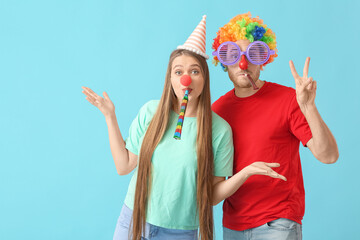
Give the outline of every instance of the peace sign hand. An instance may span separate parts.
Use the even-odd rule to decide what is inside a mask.
[[[303,77],[299,76],[296,70],[292,60],[289,61],[290,68],[293,76],[295,80],[296,88],[296,95],[297,101],[301,109],[303,109],[310,105],[314,105],[315,104],[315,100],[317,85],[316,81],[315,80],[314,82],[312,77],[308,77],[308,72],[310,60],[310,57],[307,57],[305,63],[303,71]]]
[[[98,95],[88,87],[82,87],[83,91],[82,92],[87,96],[86,98],[90,103],[96,107],[103,113],[105,117],[112,116],[110,115],[115,114],[115,107],[111,100],[106,92],[103,92],[103,94],[104,98]]]

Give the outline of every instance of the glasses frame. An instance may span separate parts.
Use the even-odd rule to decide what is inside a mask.
[[[228,42],[225,42],[220,45],[219,46],[216,51],[213,51],[212,55],[217,57],[220,62],[224,65],[232,65],[238,62],[242,55],[245,55],[250,63],[257,65],[261,65],[267,62],[270,57],[270,56],[275,54],[275,51],[270,49],[268,45],[262,41],[255,41],[249,44],[246,50],[247,51],[241,51],[240,47],[234,42],[230,41],[226,41]],[[235,46],[238,52],[239,53],[237,59],[230,63],[222,61],[220,57],[219,56],[219,52],[222,46],[227,45],[227,44],[231,44],[231,45]],[[265,60],[264,60],[260,62],[253,62],[249,56],[249,49],[254,45],[259,43],[264,46],[267,50],[268,54]]]

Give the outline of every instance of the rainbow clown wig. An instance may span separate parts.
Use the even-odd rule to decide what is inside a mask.
[[[260,17],[252,18],[250,12],[238,15],[233,18],[226,24],[222,27],[219,30],[212,46],[215,52],[221,43],[229,41],[235,42],[239,40],[249,40],[250,42],[259,41],[263,41],[268,45],[270,49],[275,51],[275,54],[270,56],[267,62],[261,65],[259,69],[263,70],[263,67],[269,63],[273,62],[277,56],[276,41],[276,37],[274,32],[264,24],[262,20],[258,18]],[[215,55],[213,62],[216,67],[219,62],[218,58]],[[225,72],[227,71],[227,67],[220,63],[222,67]]]

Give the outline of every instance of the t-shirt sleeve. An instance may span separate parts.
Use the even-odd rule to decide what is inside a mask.
[[[212,111],[219,115],[220,116],[221,116],[219,112],[220,108],[219,110],[219,105],[220,99],[217,100],[213,103],[211,107]]]
[[[292,134],[298,139],[302,142],[303,146],[307,147],[306,146],[307,142],[312,138],[312,134],[309,126],[307,121],[305,117],[301,111],[297,101],[296,99],[296,95],[294,95],[291,100],[290,102],[289,113],[288,118],[289,116],[289,127]]]
[[[216,143],[216,149],[214,149],[214,176],[222,176],[220,177],[228,176],[232,176],[233,174],[233,157],[234,151],[233,142],[232,131],[230,127],[231,126],[227,126],[216,138],[217,145]]]
[[[140,155],[139,154],[141,146],[141,141],[140,141],[145,134],[147,127],[147,123],[146,110],[148,103],[142,107],[137,115],[131,124],[129,130],[129,135],[126,139],[125,141],[126,145],[126,148],[131,152],[136,155]]]

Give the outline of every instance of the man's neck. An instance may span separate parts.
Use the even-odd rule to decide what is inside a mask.
[[[240,98],[243,98],[248,97],[253,95],[261,89],[265,83],[265,82],[259,79],[256,83],[255,83],[258,88],[259,89],[255,90],[252,88],[254,87],[244,88],[238,86],[234,86],[235,88],[235,95]]]

